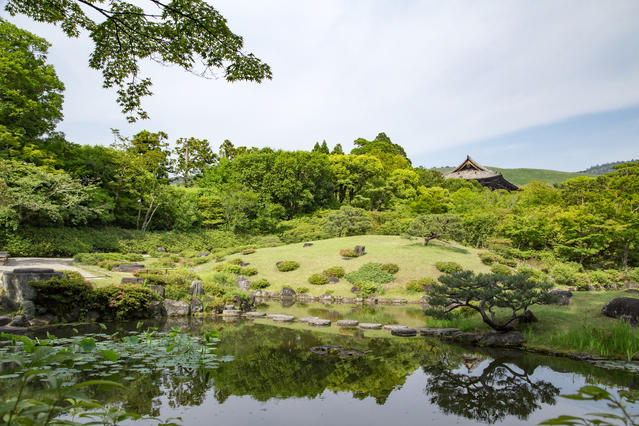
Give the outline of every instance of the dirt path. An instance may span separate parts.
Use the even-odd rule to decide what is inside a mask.
[[[72,265],[74,260],[71,258],[47,258],[25,257],[19,257],[17,258],[10,258],[6,264],[0,266],[0,273],[7,271],[9,272],[16,268],[51,268],[55,270],[63,270],[79,272],[84,278],[100,278],[93,273]]]

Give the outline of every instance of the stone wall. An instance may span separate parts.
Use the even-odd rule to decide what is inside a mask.
[[[27,283],[31,281],[37,281],[48,280],[54,278],[63,278],[63,272],[56,272],[52,269],[46,268],[17,268],[12,271],[3,273],[3,287],[9,300],[17,306],[22,307],[24,311],[26,306],[30,308],[33,306],[33,301],[36,297],[36,291]]]

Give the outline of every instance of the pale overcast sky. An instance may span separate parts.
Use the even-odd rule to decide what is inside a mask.
[[[101,88],[101,74],[87,66],[92,45],[88,38],[68,40],[59,29],[2,13],[5,18],[48,39],[53,45],[48,56],[66,85],[64,119],[60,126],[70,140],[78,143],[111,144],[111,128],[119,128],[125,136],[141,129],[166,131],[172,139],[191,136],[208,139],[217,147],[225,138],[237,145],[309,150],[316,141],[326,140],[330,146],[340,142],[348,150],[357,137],[371,139],[382,130],[405,148],[414,164],[428,167],[457,164],[468,154],[484,164],[505,167],[535,167],[574,171],[607,161],[639,158],[639,0],[462,1],[288,0],[251,1],[222,0],[211,3],[226,17],[232,30],[244,37],[246,49],[271,65],[274,79],[261,84],[199,79],[176,68],[166,68],[150,63],[143,68],[152,77],[154,96],[143,102],[152,119],[128,125],[115,103],[114,91]]]

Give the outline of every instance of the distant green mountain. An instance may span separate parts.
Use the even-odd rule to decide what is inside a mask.
[[[614,171],[613,166],[630,162],[638,160],[631,160],[629,161],[621,161],[606,163],[600,165],[596,165],[591,167],[587,169],[582,172],[592,176],[596,176],[606,174]]]
[[[531,182],[532,181],[541,181],[551,185],[561,183],[568,179],[583,176],[594,176],[594,174],[583,172],[567,172],[543,169],[519,168],[515,168],[511,169],[507,168],[502,168],[487,166],[489,168],[495,171],[501,172],[505,179],[516,185],[521,186]],[[453,167],[442,167],[434,169],[444,174],[455,169]]]

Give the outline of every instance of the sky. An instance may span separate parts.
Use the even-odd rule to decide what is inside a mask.
[[[288,149],[311,149],[316,141],[326,140],[330,147],[339,142],[348,150],[359,136],[372,140],[380,131],[405,148],[414,165],[429,167],[459,164],[467,154],[483,164],[501,167],[526,167],[576,171],[605,162],[639,158],[639,1],[633,0],[443,1],[383,0],[220,0],[211,3],[225,16],[232,31],[244,37],[246,51],[253,53],[272,67],[273,79],[262,84],[201,79],[178,68],[145,63],[141,70],[152,78],[154,95],[142,102],[151,119],[129,124],[120,112],[113,89],[102,89],[101,72],[88,68],[88,58],[93,46],[88,36],[68,40],[58,28],[1,12],[4,18],[51,41],[49,59],[66,85],[63,122],[58,126],[73,143],[111,144],[113,127],[129,136],[142,129],[167,132],[172,141],[180,137],[206,138],[216,147],[226,138],[239,145]]]

